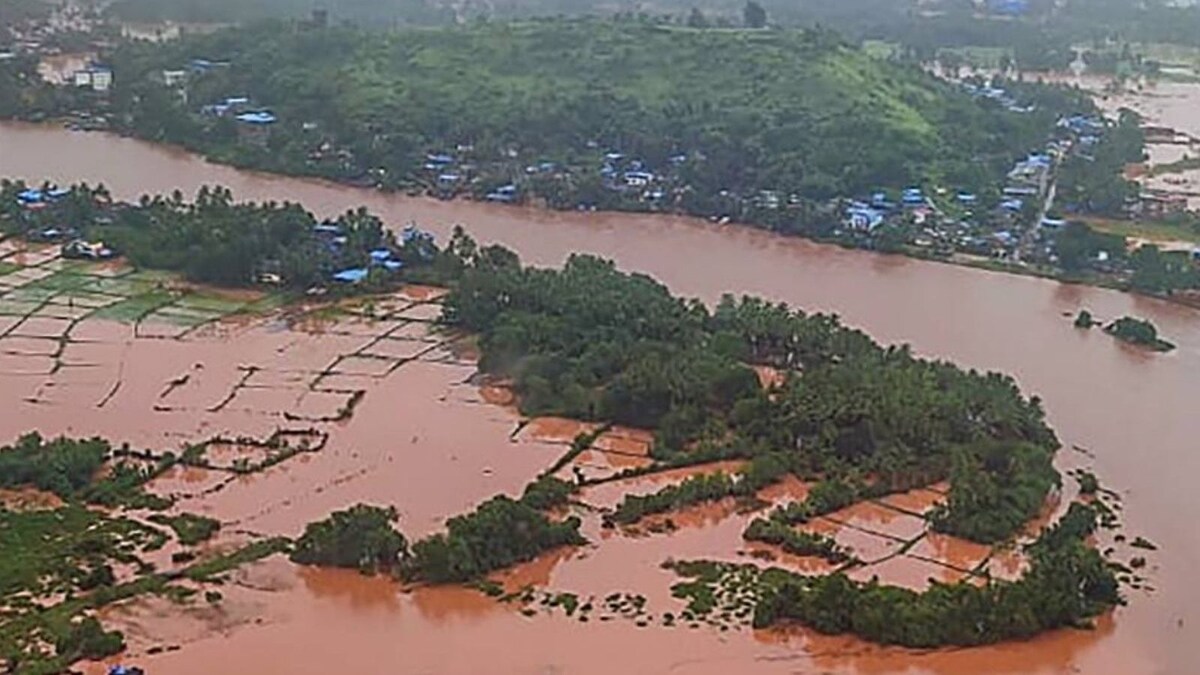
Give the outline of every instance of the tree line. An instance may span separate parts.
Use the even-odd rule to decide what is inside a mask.
[[[334,513],[324,520],[309,524],[293,548],[290,559],[300,564],[353,568],[370,573],[377,572],[391,574],[409,581],[436,583],[456,583],[477,580],[492,571],[534,558],[539,554],[558,547],[586,543],[578,531],[580,521],[573,516],[560,521],[550,519],[543,511],[563,504],[573,489],[571,485],[552,478],[542,478],[529,485],[520,500],[500,495],[483,503],[470,513],[450,518],[446,524],[446,532],[435,534],[410,544],[394,525],[398,515],[394,509],[360,505]]]

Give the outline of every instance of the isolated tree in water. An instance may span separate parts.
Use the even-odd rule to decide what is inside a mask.
[[[762,6],[753,0],[750,0],[746,5],[743,11],[744,23],[746,27],[753,28],[764,28],[767,24],[767,12]]]

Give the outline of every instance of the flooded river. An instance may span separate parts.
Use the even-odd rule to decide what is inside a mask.
[[[279,559],[248,569],[227,592],[223,611],[178,612],[149,603],[121,616],[134,646],[168,638],[183,649],[139,660],[154,673],[647,673],[1039,673],[1170,674],[1200,672],[1200,657],[1190,639],[1200,635],[1200,586],[1192,582],[1200,563],[1195,477],[1200,474],[1200,312],[1115,292],[824,246],[733,226],[716,226],[690,219],[633,215],[560,213],[392,196],[317,182],[245,173],[138,141],[45,127],[0,124],[0,175],[69,182],[103,182],[119,198],[223,183],[242,199],[294,200],[326,215],[364,204],[396,227],[413,220],[443,237],[460,222],[481,241],[505,243],[531,262],[555,266],[576,250],[614,258],[623,269],[650,273],[679,293],[714,301],[724,292],[756,294],[812,310],[832,311],[884,342],[908,342],[920,353],[1013,374],[1027,392],[1039,395],[1064,444],[1060,467],[1088,466],[1123,496],[1126,530],[1160,544],[1146,568],[1153,590],[1128,590],[1130,603],[1090,631],[1061,631],[1026,643],[919,654],[806,634],[635,626],[627,621],[581,623],[560,615],[526,617],[468,590],[438,589],[401,594],[391,582],[335,572],[299,571]],[[331,425],[331,450],[225,489],[204,508],[251,531],[291,533],[309,518],[360,500],[398,504],[405,529],[418,534],[494,492],[515,490],[558,454],[554,443],[510,437],[517,415],[458,387],[471,369],[449,358],[413,361],[374,386],[350,421]],[[745,517],[717,507],[682,517],[676,535],[626,539],[536,562],[512,572],[521,581],[588,593],[657,587],[663,595],[672,578],[657,566],[666,556],[696,556],[737,544]],[[243,423],[228,416],[152,418],[162,392],[148,383],[124,393],[138,402],[119,418],[94,411],[77,419],[42,411],[21,397],[5,396],[0,428],[8,436],[36,426],[50,432],[113,433],[130,440],[153,441],[153,429],[184,435]],[[226,365],[172,393],[205,408],[252,357],[222,356],[217,337],[200,334],[195,351],[174,346],[143,347],[147,359],[125,360],[130,372],[153,369],[171,379],[206,358]],[[319,364],[360,351],[371,332],[287,340],[272,326],[233,328],[255,359],[282,364],[263,387],[287,386],[290,359]],[[1115,342],[1102,333],[1077,331],[1068,318],[1084,306],[1103,319],[1132,314],[1151,319],[1178,350],[1155,356]],[[99,328],[87,349],[122,349],[127,339]],[[345,380],[373,377],[370,365],[351,360],[337,372]],[[260,405],[287,408],[303,401],[269,396]],[[314,416],[338,401],[314,400]],[[868,525],[878,514],[851,514]],[[606,535],[584,528],[594,542]]]

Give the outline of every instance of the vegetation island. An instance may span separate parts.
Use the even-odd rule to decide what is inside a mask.
[[[834,564],[829,574],[804,575],[777,568],[754,573],[700,560],[680,565],[678,594],[706,597],[731,578],[754,589],[753,623],[761,628],[792,620],[826,633],[852,633],[872,641],[913,646],[966,645],[1022,638],[1057,627],[1080,626],[1121,602],[1117,565],[1089,544],[1089,536],[1115,516],[1099,501],[1077,504],[1026,549],[1031,567],[1014,581],[937,583],[921,593],[846,577],[859,562],[850,550],[798,526],[858,501],[948,481],[946,497],[927,517],[935,530],[986,544],[1013,540],[1062,482],[1052,462],[1059,445],[1037,398],[1024,398],[1012,378],[914,357],[906,347],[884,347],[830,315],[814,314],[755,298],[726,296],[713,307],[677,297],[646,275],[621,273],[611,262],[580,254],[560,269],[534,269],[502,246],[479,246],[460,229],[441,247],[425,234],[397,239],[370,214],[358,210],[333,221],[320,221],[294,204],[233,204],[224,188],[205,188],[190,204],[177,195],[114,205],[101,188],[35,188],[4,182],[4,231],[38,239],[47,213],[82,237],[103,237],[137,264],[213,283],[240,286],[261,285],[264,272],[285,289],[337,283],[349,293],[372,293],[409,281],[435,281],[448,287],[441,320],[446,327],[478,336],[481,373],[511,381],[522,413],[653,429],[652,464],[619,474],[624,477],[732,459],[745,460],[735,473],[700,474],[645,496],[627,496],[604,517],[614,527],[695,504],[732,498],[760,510],[755,493],[792,475],[812,486],[805,500],[781,505],[751,522],[743,537]],[[121,635],[103,631],[91,610],[140,594],[188,595],[175,581],[212,579],[263,556],[285,552],[298,564],[344,567],[395,576],[409,583],[469,583],[493,593],[486,575],[560,547],[585,545],[571,497],[594,481],[556,479],[548,469],[516,497],[501,494],[448,521],[444,531],[413,542],[397,528],[394,509],[360,504],[309,525],[297,539],[263,539],[216,557],[190,549],[219,532],[219,522],[174,510],[172,502],[145,490],[146,484],[176,464],[205,466],[203,446],[159,454],[114,447],[102,440],[43,439],[33,434],[0,451],[0,488],[36,488],[54,494],[63,504],[48,511],[0,511],[5,555],[0,655],[17,672],[59,672],[78,659],[103,657],[121,650]],[[140,556],[173,540],[182,547],[169,571],[156,570]],[[753,367],[770,367],[783,375],[779,383],[764,390]],[[34,189],[47,196],[46,207],[29,210],[21,196]],[[365,277],[337,282],[342,265],[365,265]],[[592,441],[580,437],[553,468],[562,468]],[[118,580],[112,569],[117,563],[134,567],[130,580]],[[43,606],[37,599],[63,592],[65,600]],[[336,227],[339,244],[322,239]]]
[[[1173,350],[1175,346],[1159,336],[1157,329],[1151,321],[1126,316],[1116,320],[1104,328],[1105,332],[1122,341],[1148,348],[1154,351],[1164,352]]]
[[[1166,352],[1174,349],[1175,345],[1161,338],[1155,325],[1149,321],[1126,316],[1118,319],[1103,327],[1105,332],[1122,341],[1161,352]],[[1086,308],[1079,312],[1074,321],[1075,328],[1089,329],[1102,324]]]

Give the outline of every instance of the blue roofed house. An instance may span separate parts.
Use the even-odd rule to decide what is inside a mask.
[[[991,13],[1009,16],[1019,16],[1025,14],[1029,8],[1029,0],[988,0],[987,7]]]
[[[365,280],[369,275],[369,271],[365,268],[352,268],[340,271],[332,275],[332,279],[338,283],[349,284],[358,284]]]
[[[268,111],[254,111],[238,114],[236,117],[239,139],[255,145],[265,146],[270,137],[271,131],[278,119]]]
[[[1024,186],[1019,185],[1015,186],[1006,186],[1003,190],[1003,195],[1006,197],[1016,197],[1020,198],[1036,196],[1039,191],[1037,187],[1031,186]]]
[[[42,190],[31,188],[23,191],[18,194],[17,197],[18,202],[25,205],[35,204],[39,204],[45,201],[45,196]]]
[[[450,154],[442,153],[428,153],[426,156],[426,162],[424,166],[425,170],[436,171],[441,170],[455,162],[454,158]]]
[[[517,187],[513,184],[509,184],[501,186],[490,192],[486,195],[485,199],[490,202],[503,203],[512,203],[516,201],[517,193]]]
[[[902,193],[902,203],[906,206],[917,206],[927,204],[926,198],[920,188],[912,187],[905,189]]]

